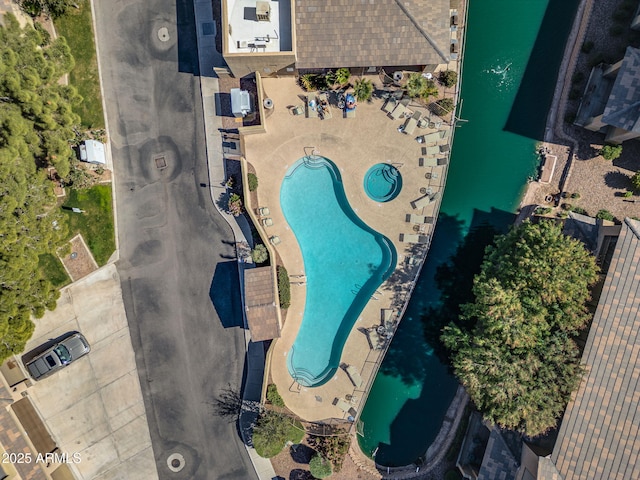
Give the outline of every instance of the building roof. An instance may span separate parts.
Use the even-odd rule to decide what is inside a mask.
[[[244,270],[244,288],[245,312],[251,335],[252,341],[256,342],[260,341],[269,340],[280,336],[280,328],[275,296],[275,289],[274,280],[271,267],[267,266]]]
[[[564,480],[584,480],[598,478],[613,480],[619,479],[640,478],[640,413],[639,408],[640,398],[640,222],[626,218],[623,223],[588,337],[582,359],[587,372],[575,397],[568,405],[551,458]]]
[[[640,50],[632,47],[627,47],[626,52],[605,108],[602,120],[606,124],[629,131],[640,132]]]
[[[429,65],[447,63],[449,59],[450,43],[450,0],[372,0],[355,2],[350,0],[296,0],[295,14],[297,68],[320,68]]]
[[[53,452],[57,447],[42,420],[28,397],[24,397],[11,405],[13,411],[27,434],[36,451],[43,454]]]
[[[502,430],[494,426],[491,431],[478,476],[478,480],[509,480],[515,478],[518,470],[521,451],[521,437],[513,432]]]

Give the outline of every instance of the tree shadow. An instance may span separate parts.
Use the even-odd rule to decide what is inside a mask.
[[[237,327],[243,327],[244,325],[240,292],[239,276],[237,262],[233,261],[219,262],[216,266],[209,293],[210,298],[218,316],[224,328]]]
[[[607,172],[604,177],[606,185],[611,188],[625,189],[631,187],[631,180],[629,175],[618,170],[616,171]]]
[[[309,464],[309,463],[316,452],[315,450],[308,446],[303,444],[298,444],[290,447],[290,453],[291,457],[296,463],[305,464]]]
[[[291,471],[289,476],[289,480],[314,480],[314,478],[309,471],[301,469],[295,469]]]

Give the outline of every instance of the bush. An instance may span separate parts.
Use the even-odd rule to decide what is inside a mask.
[[[640,170],[634,174],[631,178],[632,187],[636,192],[640,192]]]
[[[578,199],[580,198],[580,194],[576,192],[575,192],[570,195],[570,198],[574,199]]]
[[[334,72],[328,72],[326,76],[328,82],[332,84],[336,84],[341,86],[347,84],[349,81],[350,76],[350,72],[348,68],[340,68]]]
[[[251,252],[251,256],[253,260],[256,264],[260,264],[265,263],[268,259],[268,252],[264,244],[257,244]]]
[[[330,436],[319,436],[309,435],[309,444],[324,458],[331,462],[335,471],[340,472],[346,454],[347,454],[350,444],[350,436],[343,431],[342,434]]]
[[[602,53],[598,53],[591,57],[591,58],[588,63],[589,68],[592,68],[602,63],[606,60],[603,54]]]
[[[277,269],[278,286],[280,307],[284,309],[289,308],[291,299],[290,287],[290,283],[288,273],[284,266],[278,266]]]
[[[440,73],[439,80],[445,87],[452,87],[456,85],[458,78],[457,72],[451,70],[447,70]]]
[[[550,213],[551,213],[552,209],[551,207],[537,207],[535,211],[536,214],[539,215],[546,215]]]
[[[284,414],[271,411],[265,411],[258,421],[253,431],[253,445],[257,453],[264,458],[271,458],[277,455],[284,447],[287,442],[298,443],[301,441],[304,435],[304,430],[299,421],[295,420]]]
[[[631,191],[626,191],[623,195],[624,198],[631,198],[629,197],[633,196],[633,192]]]
[[[249,173],[248,176],[248,187],[250,192],[256,191],[258,187],[258,180],[257,176],[253,173]]]
[[[583,208],[579,207],[574,207],[570,210],[573,212],[579,214],[588,216],[588,212]]]
[[[571,211],[573,210],[573,206],[569,203],[563,203],[561,206],[562,209],[567,211]]]
[[[594,46],[594,42],[592,41],[585,41],[582,46],[581,49],[582,52],[586,54],[588,54],[593,50]]]
[[[581,93],[580,89],[574,88],[573,87],[570,91],[568,96],[569,100],[576,100],[580,98],[581,97]]]
[[[310,471],[313,476],[317,479],[323,479],[330,476],[332,474],[332,470],[331,463],[323,458],[319,455],[315,455],[311,460],[309,464]]]
[[[232,194],[229,199],[228,204],[228,212],[235,217],[239,216],[242,212],[242,201],[241,197],[237,194]]]
[[[455,105],[453,99],[449,98],[443,98],[436,101],[435,104],[437,109],[438,115],[444,115],[449,113],[453,111]]]
[[[584,80],[585,76],[583,72],[575,72],[572,77],[572,83],[577,84],[581,83]]]
[[[564,117],[564,119],[565,123],[572,124],[575,122],[576,118],[576,113],[574,112],[568,112]]]
[[[605,160],[609,160],[611,161],[617,159],[622,153],[622,145],[617,145],[605,144],[599,153]]]
[[[616,24],[612,25],[609,30],[610,35],[615,36],[619,36],[623,33],[625,29],[622,25]]]
[[[355,81],[354,90],[354,95],[358,101],[368,101],[372,97],[373,91],[373,85],[371,81],[367,79],[362,78]]]
[[[426,99],[431,96],[436,96],[438,92],[436,85],[434,81],[426,78],[419,72],[410,73],[405,89],[409,98],[415,98],[419,97],[423,99]]]
[[[269,384],[267,388],[267,392],[266,396],[268,401],[274,406],[283,407],[285,406],[285,402],[280,395],[277,390],[277,386],[274,384]]]
[[[458,470],[450,470],[445,473],[444,480],[462,480],[463,478]]]
[[[624,10],[620,9],[614,12],[611,16],[612,19],[616,22],[621,22],[623,23],[627,21],[629,17],[627,13]]]
[[[614,215],[610,212],[608,210],[602,209],[597,212],[596,217],[596,218],[610,221],[614,221],[615,219]]]

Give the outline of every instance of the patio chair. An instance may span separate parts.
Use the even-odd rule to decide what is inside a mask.
[[[404,124],[401,128],[401,132],[405,134],[412,135],[415,130],[417,126],[418,121],[421,116],[421,112],[415,112],[411,117],[406,120]]]
[[[258,214],[261,216],[266,216],[270,214],[270,211],[268,207],[262,207],[258,208]]]
[[[356,388],[361,388],[363,382],[360,374],[354,366],[350,365],[345,369],[348,376],[350,380]]]
[[[405,114],[407,110],[408,101],[407,100],[406,104],[404,100],[398,103],[394,109],[389,115],[393,120],[397,120],[400,116]]]
[[[271,244],[275,246],[280,244],[281,243],[281,239],[276,235],[275,235],[271,237],[270,236],[269,240]]]
[[[437,158],[433,157],[428,158],[420,157],[419,160],[419,166],[422,167],[433,167],[437,166]]]
[[[349,413],[350,409],[352,409],[352,406],[347,402],[341,399],[336,397],[333,401],[332,404],[337,407],[345,413]]]
[[[272,226],[273,226],[273,220],[270,218],[263,218],[261,222],[263,226],[267,227]]]
[[[303,105],[295,105],[291,110],[291,111],[294,116],[298,116],[304,114],[305,110]]]
[[[407,234],[400,234],[400,241],[404,243],[419,243],[421,244],[428,243],[429,239],[429,235]]]
[[[428,218],[432,218],[427,216],[412,214],[407,214],[406,217],[405,221],[408,223],[424,224],[427,223]]]
[[[412,202],[411,201],[411,206],[415,209],[419,209],[429,205],[439,198],[440,193],[439,191],[432,194],[427,194]]]
[[[391,97],[387,99],[382,108],[383,111],[388,114],[392,112],[395,108],[397,104],[397,100],[393,97]]]

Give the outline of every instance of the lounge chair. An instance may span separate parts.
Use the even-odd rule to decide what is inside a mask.
[[[423,142],[420,143],[427,144],[433,144],[445,138],[446,134],[445,130],[441,131],[433,132],[423,136]],[[423,147],[423,151],[424,149],[426,147]]]
[[[356,110],[354,109],[350,109],[352,110],[345,110],[345,113],[344,118],[355,118],[356,116]]]
[[[307,118],[316,118],[318,117],[316,96],[314,95],[310,95],[308,96],[307,97]]]
[[[291,111],[294,116],[296,116],[304,114],[305,110],[303,105],[297,105],[292,108]]]
[[[387,332],[392,333],[393,327],[394,327],[396,322],[393,319],[394,311],[391,309],[382,309],[382,323],[387,331]]]
[[[345,413],[349,413],[350,409],[352,409],[352,406],[347,402],[341,399],[336,397],[332,403],[335,407],[336,406]]]
[[[408,101],[404,101],[399,102],[394,109],[389,115],[393,120],[397,120],[402,115],[406,113],[407,109]]]
[[[420,244],[428,243],[429,239],[429,235],[407,234],[400,234],[400,241],[406,243],[422,243]]]
[[[422,167],[434,167],[438,165],[437,160],[437,158],[433,157],[428,158],[420,157],[419,160],[419,166]]]
[[[273,226],[273,220],[270,218],[263,218],[261,221],[262,225],[266,227],[271,226]]]
[[[434,157],[438,156],[441,152],[439,148],[439,147],[434,145],[434,146],[423,147],[422,151],[424,156],[430,157]]]
[[[389,97],[383,106],[382,109],[385,113],[391,113],[395,108],[398,102],[394,97]]]
[[[405,134],[412,135],[415,130],[417,126],[419,120],[421,116],[421,112],[415,112],[412,116],[406,120],[404,125],[401,128],[401,132]]]
[[[281,243],[281,239],[276,235],[275,235],[271,237],[270,236],[269,240],[271,244],[275,246],[280,244]]]
[[[439,191],[431,195],[429,194],[428,194],[410,203],[414,209],[419,209],[431,204],[432,203],[439,198],[440,194],[440,192]]]
[[[268,207],[262,207],[258,208],[258,214],[261,216],[266,216],[270,214],[270,211]]]
[[[360,374],[354,366],[350,365],[346,367],[346,372],[354,386],[357,388],[361,388],[363,382]]]
[[[406,216],[406,220],[404,220],[408,223],[412,223],[421,224],[432,223],[433,219],[433,217],[429,217],[421,215],[411,214],[407,214]]]

